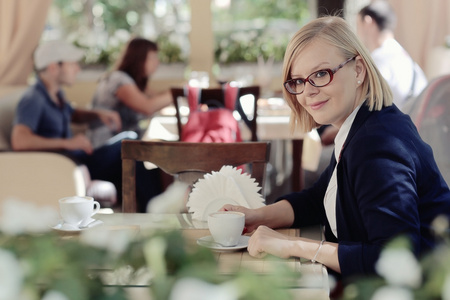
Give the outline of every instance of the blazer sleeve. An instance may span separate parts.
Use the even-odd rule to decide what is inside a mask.
[[[298,228],[299,227],[320,224],[324,225],[327,224],[325,210],[323,204],[323,200],[330,179],[336,163],[333,153],[330,164],[321,175],[316,183],[311,188],[298,192],[296,192],[282,196],[276,199],[276,201],[287,200],[292,206],[294,213],[294,222],[292,227]]]
[[[417,176],[420,172],[417,155],[413,144],[406,140],[385,133],[379,134],[373,133],[367,133],[354,138],[341,158],[341,162],[338,166],[338,181],[340,201],[337,206],[337,215],[341,217],[338,227],[339,242],[338,255],[341,271],[344,277],[357,274],[367,274],[375,272],[375,265],[383,246],[391,239],[402,234],[408,235],[411,239],[415,252],[419,253],[421,233],[419,211],[418,207],[419,199],[416,182]]]

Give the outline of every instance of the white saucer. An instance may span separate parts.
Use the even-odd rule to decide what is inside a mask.
[[[76,228],[78,229],[72,228],[66,228],[64,223],[59,223],[61,224],[58,224],[52,227],[51,228],[58,231],[69,232],[78,232],[82,230],[84,230],[85,229]]]
[[[239,242],[236,246],[227,247],[221,246],[214,244],[214,240],[212,236],[210,235],[197,239],[197,244],[201,246],[205,247],[221,252],[236,251],[242,249],[247,248],[250,237],[248,236],[241,236]]]
[[[99,220],[92,219],[92,220],[87,227],[81,228],[75,227],[77,228],[72,228],[73,225],[68,225],[63,222],[56,225],[52,227],[51,228],[58,231],[69,232],[77,232],[81,231],[86,230],[99,225],[103,223],[103,221]]]

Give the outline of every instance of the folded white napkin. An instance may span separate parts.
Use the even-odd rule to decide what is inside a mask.
[[[238,205],[250,208],[256,208],[264,206],[264,200],[259,191],[261,189],[255,179],[251,178],[249,174],[243,173],[241,170],[231,166],[223,166],[219,172],[214,171],[205,175],[202,179],[195,183],[191,192],[187,203],[188,211],[193,213],[192,218],[196,220],[206,221],[209,213],[216,211],[226,204]]]

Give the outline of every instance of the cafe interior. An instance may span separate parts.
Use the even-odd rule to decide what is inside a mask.
[[[209,214],[228,204],[257,208],[274,203],[279,196],[311,186],[321,173],[322,156],[332,149],[322,144],[317,131],[301,132],[291,126],[291,109],[283,97],[282,70],[284,51],[288,41],[300,27],[319,16],[329,14],[342,16],[356,30],[357,13],[371,0],[313,0],[291,1],[215,0],[148,0],[124,4],[119,1],[81,0],[71,2],[52,0],[0,0],[0,299],[345,299],[414,299],[420,295],[424,299],[450,299],[450,238],[446,221],[433,223],[442,234],[442,248],[422,261],[410,254],[407,241],[400,239],[393,242],[391,251],[383,252],[378,275],[352,279],[351,284],[344,284],[322,263],[301,257],[278,258],[274,256],[254,257],[247,250],[251,233],[241,235],[238,243],[230,247],[219,244],[208,227]],[[158,41],[160,63],[148,86],[148,93],[170,91],[174,102],[139,122],[144,134],[137,140],[122,142],[122,186],[120,191],[108,182],[91,178],[87,168],[56,152],[42,151],[13,151],[10,141],[16,107],[25,90],[34,83],[33,52],[40,43],[54,39],[63,39],[80,47],[85,53],[76,82],[62,89],[73,108],[90,109],[99,78],[113,66],[126,42],[135,35]],[[450,106],[450,0],[388,0],[397,16],[395,38],[424,71],[429,84],[417,98],[417,110],[411,116],[423,139],[431,145],[439,168],[446,182],[450,182],[449,133],[450,119],[437,117]],[[202,108],[211,98],[225,103],[232,91],[237,101],[232,114],[239,127],[240,140],[232,142],[187,142],[181,138],[192,109],[189,93],[194,90],[210,97],[203,102],[198,96]],[[160,170],[162,193],[151,200],[143,213],[137,206],[136,162],[143,162],[147,170]],[[67,198],[82,200],[97,208],[74,228],[62,213]],[[324,242],[323,226],[314,225],[300,228],[280,228],[275,232],[291,239],[302,238],[321,241],[316,257]],[[73,133],[88,133],[87,125],[71,124]]]

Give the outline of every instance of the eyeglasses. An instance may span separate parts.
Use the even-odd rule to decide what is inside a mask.
[[[313,86],[318,87],[323,87],[329,84],[333,79],[333,75],[340,69],[348,63],[356,58],[355,56],[338,65],[335,69],[324,69],[316,71],[312,73],[305,79],[301,78],[295,78],[288,80],[283,85],[290,94],[297,95],[303,93],[307,81]]]

